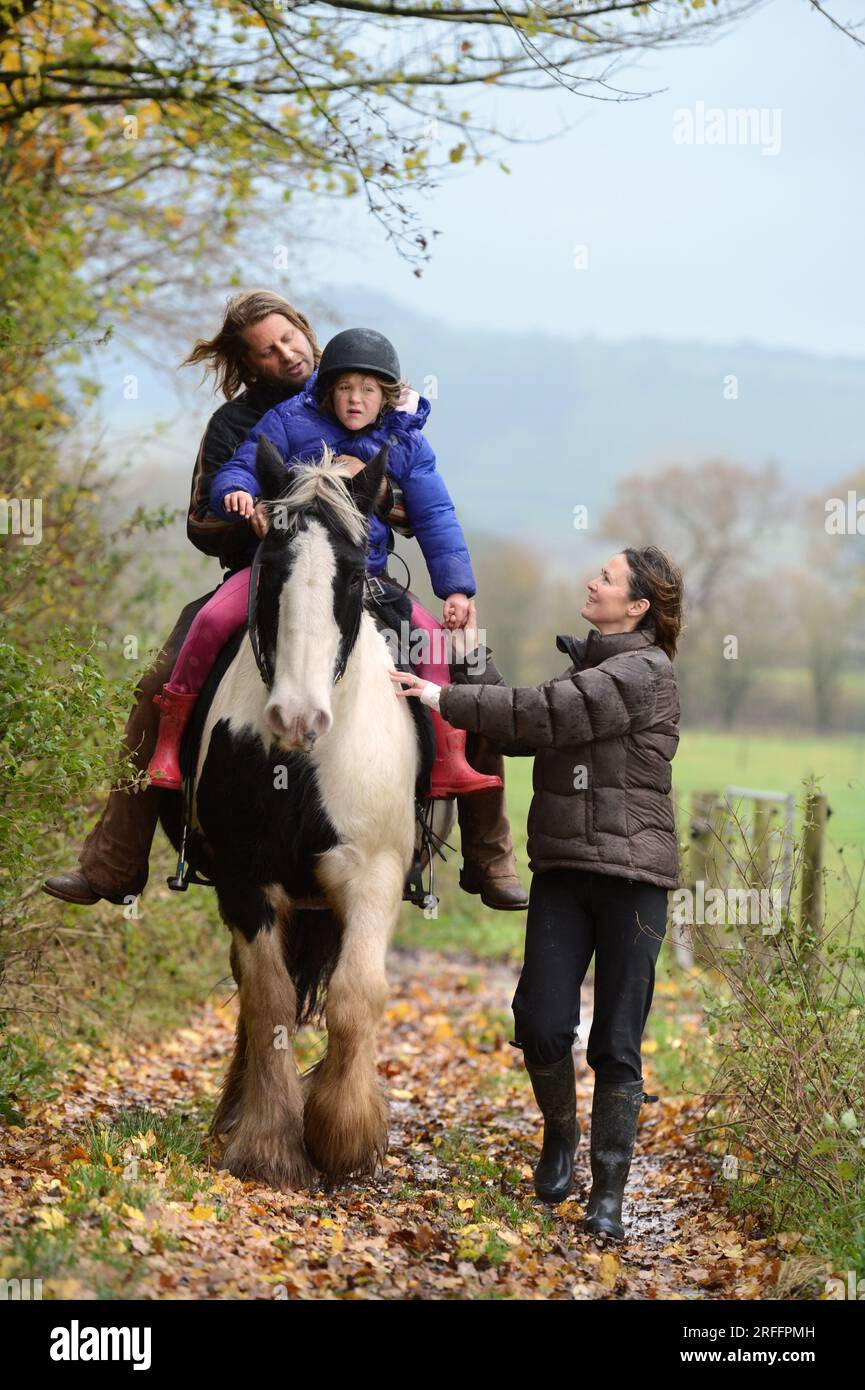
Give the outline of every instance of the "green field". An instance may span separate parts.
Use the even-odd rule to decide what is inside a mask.
[[[787,735],[731,734],[703,731],[684,731],[673,767],[675,789],[679,795],[699,790],[720,791],[729,785],[793,793],[799,800],[803,779],[812,774],[819,780],[819,787],[828,797],[831,813],[827,832],[831,846],[857,849],[860,855],[865,847],[865,735],[791,737]]]
[[[813,774],[829,801],[831,812],[827,833],[828,896],[830,915],[850,905],[842,865],[853,878],[861,871],[865,849],[865,736],[791,736],[753,733],[733,734],[685,729],[673,766],[675,791],[681,807],[689,808],[691,792],[722,791],[732,785],[794,794],[799,802],[804,780]],[[441,898],[437,921],[425,920],[419,909],[404,907],[397,939],[399,943],[507,954],[515,960],[520,959],[524,914],[492,912],[458,889],[458,853],[437,871],[436,890]],[[525,828],[531,796],[531,758],[506,759],[508,801],[522,877],[527,886]],[[456,827],[450,841],[458,847],[459,835]],[[796,839],[802,819],[797,810]],[[684,839],[688,827],[679,826]]]
[[[743,734],[739,736],[706,731],[684,732],[674,764],[674,785],[679,806],[690,807],[690,793],[697,791],[723,791],[730,786],[795,794],[797,805],[794,827],[794,844],[800,843],[802,817],[800,804],[804,793],[804,781],[813,775],[818,789],[826,795],[830,812],[826,834],[826,881],[827,925],[838,923],[850,909],[855,895],[851,885],[861,877],[865,858],[865,735],[826,736],[810,735],[795,738],[784,735]],[[680,837],[684,839],[688,825],[680,823]]]

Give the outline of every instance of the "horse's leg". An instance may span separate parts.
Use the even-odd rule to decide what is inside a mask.
[[[211,1133],[215,1135],[226,1134],[238,1122],[242,1104],[243,1086],[246,1064],[247,1041],[245,1024],[241,1013],[237,1022],[233,1054],[211,1125]],[[236,944],[232,938],[230,953],[230,961],[233,978],[239,989],[241,979],[241,972]]]
[[[310,1185],[316,1179],[303,1145],[303,1098],[293,1048],[296,1006],[295,987],[285,966],[281,917],[268,912],[263,903],[262,920],[267,923],[248,937],[233,927],[233,939],[239,968],[241,1024],[246,1040],[239,1119],[230,1133],[221,1164],[239,1178],[262,1181],[275,1188],[291,1188]]]
[[[385,965],[387,946],[400,908],[405,868],[396,853],[383,853],[360,863],[357,853],[342,845],[322,856],[317,872],[343,925],[343,942],[339,960],[329,982],[326,1001],[327,1053],[312,1079],[305,1103],[304,1130],[307,1151],[330,1181],[372,1171],[387,1151],[387,1103],[376,1069],[377,1032],[388,995]]]
[[[242,1107],[247,1054],[247,1039],[244,1021],[241,1015],[237,1023],[233,1053],[210,1128],[213,1135],[227,1134],[238,1122]]]

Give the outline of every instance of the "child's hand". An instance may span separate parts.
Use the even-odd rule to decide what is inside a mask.
[[[443,608],[443,625],[451,629],[463,628],[468,620],[470,609],[470,601],[467,595],[460,593],[456,593],[449,596],[445,601]]]
[[[475,602],[473,598],[469,602],[469,616],[463,628],[455,631],[451,643],[453,656],[452,660],[459,662],[465,661],[479,647],[479,634],[477,626],[477,618]]]
[[[223,502],[224,509],[228,512],[237,512],[240,516],[247,518],[251,516],[254,508],[253,497],[246,490],[237,490],[226,495]]]

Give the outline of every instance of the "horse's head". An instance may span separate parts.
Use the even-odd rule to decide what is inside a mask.
[[[327,449],[319,463],[296,465],[289,471],[269,439],[259,439],[256,462],[264,499],[269,499],[270,523],[261,547],[259,580],[254,607],[254,628],[270,694],[265,711],[268,725],[284,747],[309,749],[317,737],[327,732],[332,725],[331,692],[345,667],[357,637],[363,606],[369,517],[383,477],[387,456],[386,447],[354,477]]]

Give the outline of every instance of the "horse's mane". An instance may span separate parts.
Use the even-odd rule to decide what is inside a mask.
[[[276,528],[289,534],[296,529],[301,512],[317,502],[323,505],[330,523],[355,545],[363,546],[367,535],[367,518],[358,510],[347,484],[350,475],[348,463],[339,462],[331,449],[326,446],[319,461],[292,464],[290,484],[281,497],[264,503]]]

